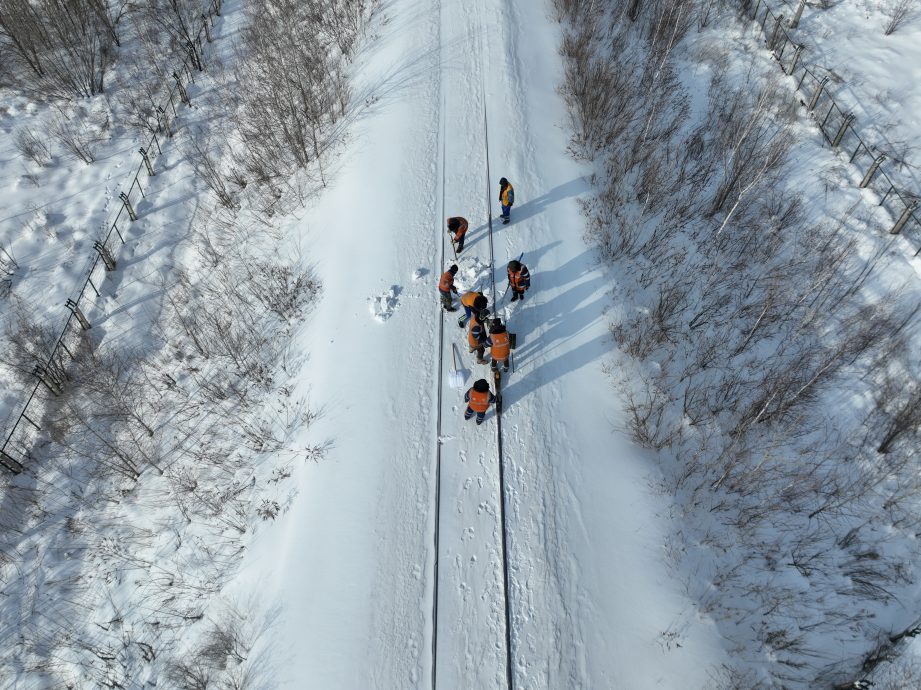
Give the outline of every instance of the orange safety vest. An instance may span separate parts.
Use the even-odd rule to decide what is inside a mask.
[[[454,276],[450,271],[446,271],[441,277],[439,282],[438,289],[442,292],[451,292],[454,282]]]
[[[469,407],[476,412],[481,412],[485,413],[488,409],[490,392],[488,390],[483,392],[476,391],[472,387],[469,391]]]
[[[479,348],[485,341],[485,327],[477,322],[476,319],[472,319],[468,331],[468,343],[471,348]],[[479,340],[475,337],[473,331],[478,325],[481,330],[479,331],[483,337]]]
[[[479,292],[468,292],[463,294],[461,298],[461,302],[464,306],[472,308],[474,307],[474,302],[476,298],[483,294]]]
[[[460,239],[467,232],[468,228],[468,222],[465,218],[461,217],[448,218],[448,224],[452,220],[457,220],[459,224],[458,228],[454,235],[454,240],[456,241]]]
[[[489,334],[492,341],[491,351],[491,355],[494,360],[504,360],[509,357],[510,351],[510,341],[508,332],[505,331],[501,332]]]
[[[515,272],[508,270],[508,274],[509,282],[513,289],[517,291],[523,291],[527,289],[527,286],[522,286],[524,273],[526,269],[523,267],[519,271]]]

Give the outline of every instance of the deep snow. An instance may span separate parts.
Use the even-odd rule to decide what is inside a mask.
[[[479,267],[489,265],[488,205],[492,204],[497,297],[505,290],[505,262],[523,252],[534,279],[526,301],[513,309],[500,304],[520,342],[504,391],[503,428],[509,513],[513,661],[516,687],[705,687],[710,666],[721,658],[719,640],[663,566],[663,534],[643,453],[624,439],[619,413],[603,369],[610,342],[604,317],[610,279],[584,244],[577,198],[588,189],[587,171],[566,154],[565,110],[555,90],[561,76],[558,29],[549,16],[524,0],[461,2],[410,0],[387,4],[375,30],[378,36],[356,65],[357,91],[373,95],[330,189],[295,227],[306,237],[328,294],[303,337],[303,349],[312,353],[302,384],[326,411],[318,427],[336,442],[327,460],[297,473],[299,495],[289,513],[256,543],[235,586],[241,593],[255,587],[284,611],[266,642],[281,687],[421,687],[430,684],[435,470],[438,377],[446,378],[455,342],[470,384],[486,370],[468,355],[453,315],[441,316],[434,284],[452,258],[443,225],[447,215],[464,215],[471,225],[458,279],[460,287],[491,282]],[[443,382],[437,671],[438,687],[491,688],[505,685],[504,620],[495,417],[492,410],[481,429],[463,421],[461,394]],[[504,175],[516,186],[517,201],[508,226],[496,223],[498,178]],[[491,180],[487,178],[483,104],[488,121]],[[386,302],[383,324],[367,314],[369,300],[376,311]],[[444,318],[444,350],[438,359],[438,320]]]

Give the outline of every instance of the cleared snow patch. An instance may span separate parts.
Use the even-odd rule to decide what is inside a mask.
[[[390,318],[398,305],[398,297],[403,288],[397,285],[393,285],[388,291],[376,297],[369,297],[368,300],[370,312],[375,319],[380,322],[384,322]]]

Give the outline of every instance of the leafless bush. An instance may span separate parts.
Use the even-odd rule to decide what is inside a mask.
[[[722,210],[727,202],[732,200],[732,204],[717,232],[723,232],[739,206],[760,183],[783,163],[792,145],[790,137],[783,129],[783,121],[778,122],[776,114],[782,100],[773,89],[763,89],[751,99],[749,90],[737,90],[730,99],[723,96],[710,100],[719,107],[712,117],[720,123],[716,145],[722,160],[722,174],[708,212],[711,216]]]
[[[13,306],[13,317],[8,328],[7,338],[11,347],[3,348],[0,360],[14,375],[24,383],[34,381],[34,374],[36,367],[40,367],[46,371],[50,380],[60,387],[64,387],[71,379],[69,368],[70,361],[64,349],[57,346],[59,333],[56,327],[48,323],[35,322],[26,304],[16,301]]]
[[[287,323],[300,317],[308,306],[316,301],[319,296],[320,284],[312,271],[299,266],[294,267],[264,261],[260,261],[250,268],[250,279],[247,284],[256,300],[268,310]]]
[[[82,161],[87,164],[94,163],[95,155],[98,138],[89,128],[88,124],[82,119],[78,122],[61,117],[57,117],[51,122],[50,129],[51,135],[64,149],[69,157]]]
[[[895,32],[898,28],[916,12],[919,6],[917,0],[897,0],[895,4],[889,12],[889,20],[885,28],[884,34],[888,36]]]
[[[14,142],[16,147],[19,152],[39,166],[44,167],[50,164],[52,160],[51,154],[43,140],[27,127],[22,127],[15,135]]]
[[[204,70],[203,58],[197,40],[204,5],[201,0],[144,0],[137,5],[138,12],[152,24],[157,26],[170,37],[169,48],[174,56],[181,59],[189,58],[194,69]]]
[[[203,131],[190,131],[185,140],[185,152],[199,179],[204,181],[222,207],[231,210],[239,209],[239,203],[230,188],[219,163],[212,152],[210,143],[211,137]]]
[[[327,147],[327,129],[344,115],[349,96],[348,85],[341,68],[342,54],[338,47],[342,13],[353,4],[318,0],[270,0],[252,13],[243,37],[246,59],[241,61],[237,76],[244,99],[238,118],[239,135],[245,148],[239,166],[260,185],[270,186],[290,176],[294,171],[306,169],[311,162],[316,163],[323,181],[321,156]]]
[[[57,99],[92,96],[103,91],[105,72],[112,58],[112,29],[106,25],[108,15],[99,13],[103,6],[101,0],[3,0],[0,4],[0,38],[19,73],[17,83],[26,92]]]

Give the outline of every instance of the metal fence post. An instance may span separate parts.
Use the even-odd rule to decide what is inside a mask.
[[[806,0],[800,0],[800,2],[789,25],[790,28],[797,28],[801,18],[804,9],[806,4]]]
[[[869,185],[872,178],[879,168],[881,164],[886,158],[886,154],[879,154],[873,162],[865,175],[859,185],[860,188],[865,188]]]
[[[83,330],[88,330],[92,328],[91,324],[80,309],[77,303],[71,299],[67,299],[65,305],[78,320]]]
[[[852,123],[855,117],[852,113],[846,114],[842,123],[832,142],[832,147],[837,148],[847,129]]]
[[[116,267],[116,261],[109,251],[101,242],[97,240],[94,243],[93,247],[103,261],[107,271],[113,271]]]
[[[906,223],[908,219],[919,205],[919,200],[914,200],[907,206],[893,227],[890,231],[891,234],[899,234]]]
[[[143,159],[145,165],[147,169],[148,175],[152,177],[155,173],[152,166],[146,149],[142,147],[138,150]]]
[[[816,88],[816,90],[807,108],[810,112],[814,110],[823,91],[828,81],[828,77],[826,76],[821,79],[821,80]]]
[[[128,196],[125,192],[121,192],[118,197],[122,200],[131,220],[134,221],[138,220],[138,216],[135,212]]]

